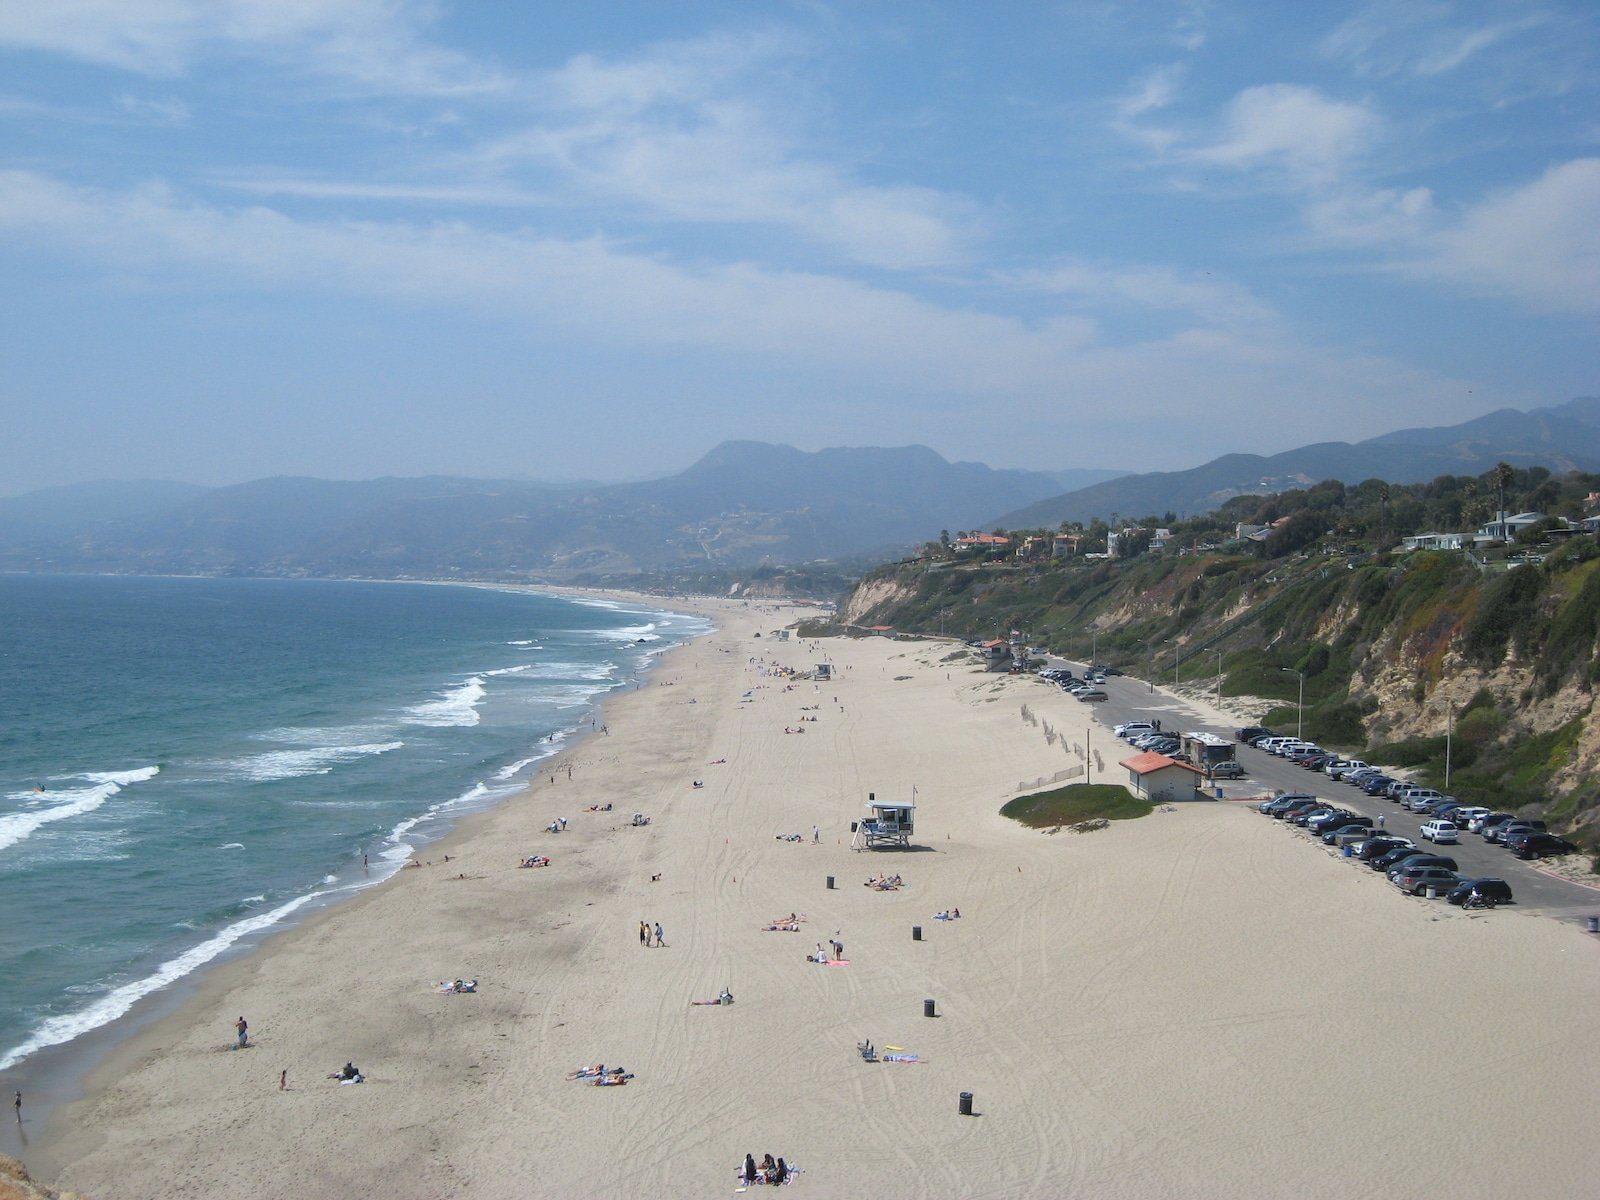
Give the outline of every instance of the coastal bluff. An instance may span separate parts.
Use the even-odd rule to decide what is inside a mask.
[[[0,1153],[0,1200],[88,1200],[81,1193],[59,1191],[34,1183],[24,1165],[20,1160]]]

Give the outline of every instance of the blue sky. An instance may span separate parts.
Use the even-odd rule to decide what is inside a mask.
[[[950,456],[1009,466],[1174,469],[1235,449],[1265,452],[1595,394],[1600,352],[1600,7],[1590,3],[870,3],[414,3],[407,0],[55,0],[0,6],[0,399],[9,451],[3,492],[94,478],[173,478],[220,484],[269,474],[626,477],[675,470],[727,437],[820,446],[925,443]]]

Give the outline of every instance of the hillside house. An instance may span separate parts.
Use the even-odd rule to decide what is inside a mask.
[[[1431,532],[1401,538],[1402,549],[1406,551],[1427,550],[1459,550],[1464,547],[1467,535],[1460,533],[1444,533]]]
[[[1051,558],[1075,557],[1078,553],[1083,536],[1076,534],[1060,533],[1053,536],[1051,540]]]
[[[957,551],[970,551],[977,550],[987,552],[1003,551],[1010,547],[1011,539],[1002,535],[982,533],[960,534],[953,544]]]
[[[1485,546],[1510,542],[1524,529],[1544,519],[1544,514],[1532,511],[1512,515],[1501,509],[1496,515],[1495,519],[1480,527],[1471,539],[1475,546]]]

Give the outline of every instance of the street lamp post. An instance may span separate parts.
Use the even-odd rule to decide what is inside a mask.
[[[1288,668],[1279,668],[1283,672],[1296,674],[1299,682],[1299,697],[1297,703],[1297,740],[1303,740],[1303,708],[1304,686],[1304,672],[1296,669]]]

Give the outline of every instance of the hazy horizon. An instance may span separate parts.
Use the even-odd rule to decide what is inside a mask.
[[[612,482],[670,475],[732,438],[820,448],[925,444],[951,460],[1027,469],[1182,470],[1229,451],[1267,453],[1600,393],[1599,11],[1584,3],[1251,3],[791,4],[471,6],[455,0],[63,0],[0,10],[0,271],[5,282],[0,376],[10,451],[0,496],[89,480],[170,480],[217,485],[282,474],[344,479],[426,475]]]

